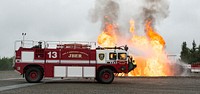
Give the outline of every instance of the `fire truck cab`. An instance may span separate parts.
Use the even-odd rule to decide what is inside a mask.
[[[94,78],[98,81],[96,82],[104,83],[109,84],[107,83],[112,83],[114,78],[114,73],[127,73],[133,70],[136,66],[132,57],[127,52],[128,48],[127,46],[121,47],[97,47],[96,49],[96,43],[90,42],[72,42],[42,41],[36,42],[38,41],[29,41],[25,40],[27,41],[16,41],[15,43],[15,47],[14,66],[13,64],[14,69],[24,76],[27,81],[28,82],[33,83],[40,82],[43,78],[44,77],[50,77],[52,78],[57,77],[61,78],[72,77],[90,78]]]

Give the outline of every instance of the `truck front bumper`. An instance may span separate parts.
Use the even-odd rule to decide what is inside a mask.
[[[128,65],[128,72],[129,72],[133,70],[137,67],[137,65],[132,63],[133,62],[129,62]]]

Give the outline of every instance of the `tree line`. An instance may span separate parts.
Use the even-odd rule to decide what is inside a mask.
[[[13,70],[12,66],[13,64],[13,57],[5,57],[1,58],[0,56],[0,70]]]
[[[185,42],[183,42],[182,47],[181,56],[180,54],[181,60],[182,61],[189,64],[193,64],[199,62],[200,62],[200,44],[197,48],[197,45],[193,39],[192,46],[192,48],[188,48],[187,45],[187,43]]]

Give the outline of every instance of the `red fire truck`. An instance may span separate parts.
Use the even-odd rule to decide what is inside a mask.
[[[43,78],[44,77],[52,77],[50,78],[57,77],[61,78],[72,77],[91,78],[95,78],[98,82],[107,84],[112,82],[114,78],[114,73],[127,73],[134,69],[136,66],[132,57],[127,52],[128,48],[127,46],[121,47],[97,47],[96,49],[96,43],[92,42],[68,42],[46,41],[38,41],[40,42],[33,41],[29,41],[25,40],[27,41],[16,41],[15,44],[15,50],[14,69],[24,76],[27,81],[28,82],[33,83],[40,82]]]

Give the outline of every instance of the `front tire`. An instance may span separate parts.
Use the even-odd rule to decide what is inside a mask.
[[[32,83],[37,83],[41,81],[43,77],[43,74],[39,68],[34,67],[30,67],[30,68],[26,70],[25,74],[25,78],[27,82]]]
[[[112,83],[114,79],[114,75],[112,70],[107,68],[105,69],[103,69],[98,72],[98,78],[99,82],[103,83],[104,84],[108,84]]]

